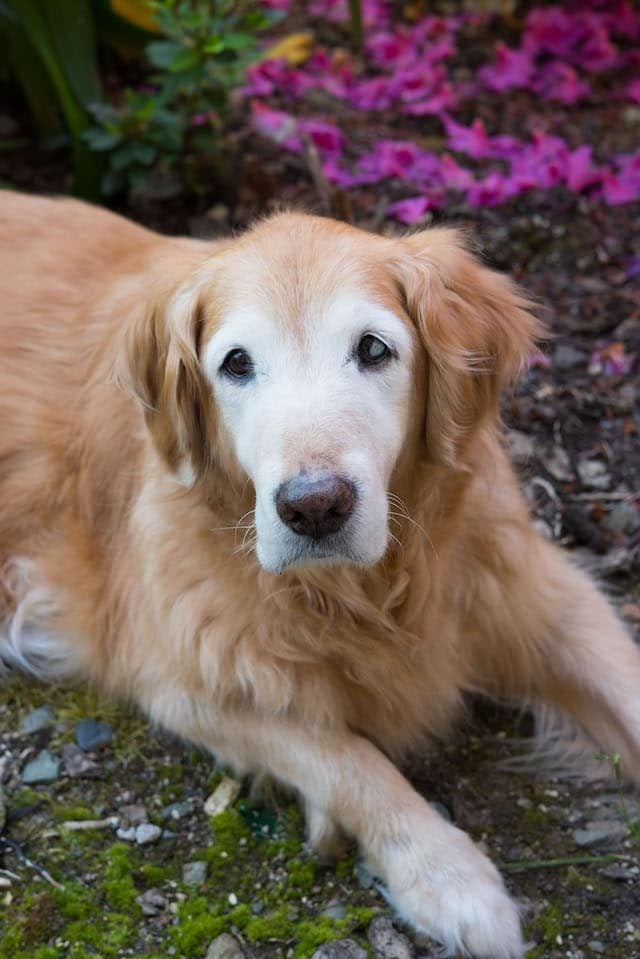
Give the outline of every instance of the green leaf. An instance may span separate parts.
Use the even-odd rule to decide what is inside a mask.
[[[253,36],[247,33],[230,33],[224,37],[224,44],[227,49],[235,50],[238,51],[247,49],[255,46],[255,40]]]
[[[182,48],[179,43],[171,41],[158,41],[147,44],[146,48],[146,55],[151,64],[160,68],[165,69],[169,68]]]
[[[201,56],[198,50],[192,49],[183,49],[175,56],[168,69],[173,73],[184,72],[198,66],[201,60]]]
[[[99,152],[108,151],[112,149],[120,143],[122,138],[120,133],[110,132],[101,128],[93,127],[84,131],[82,135],[83,139],[89,146],[93,150]]]

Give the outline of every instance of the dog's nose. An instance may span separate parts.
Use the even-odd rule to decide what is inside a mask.
[[[312,473],[302,473],[281,485],[276,492],[276,509],[281,520],[296,533],[313,537],[318,539],[338,531],[344,524],[352,512],[355,504],[356,492],[353,483],[342,477],[325,471]]]

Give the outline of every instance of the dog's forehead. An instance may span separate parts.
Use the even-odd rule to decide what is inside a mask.
[[[380,238],[328,220],[302,215],[282,215],[262,224],[232,245],[218,262],[211,288],[216,304],[218,324],[241,323],[267,324],[290,336],[307,338],[314,333],[331,332],[343,325],[358,322],[358,311],[397,315],[402,313],[391,271],[388,267],[388,245]]]

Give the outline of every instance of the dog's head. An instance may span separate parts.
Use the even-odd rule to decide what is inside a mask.
[[[186,485],[198,485],[214,472],[240,488],[248,476],[255,490],[256,553],[263,568],[276,573],[300,565],[345,562],[371,566],[383,557],[389,540],[388,499],[392,477],[421,457],[446,470],[460,470],[479,430],[497,417],[500,390],[524,364],[537,326],[522,296],[509,280],[484,268],[468,251],[456,231],[436,229],[402,239],[380,238],[335,222],[298,214],[282,214],[266,221],[205,259],[192,275],[157,297],[148,311],[126,329],[123,378],[144,406],[148,427],[162,460]]]

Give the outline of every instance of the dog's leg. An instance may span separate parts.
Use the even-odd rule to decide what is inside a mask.
[[[501,601],[484,610],[483,639],[474,644],[474,656],[481,689],[548,705],[576,722],[599,749],[621,755],[623,771],[640,784],[640,651],[627,633],[609,604],[588,575],[576,568],[560,550],[543,540],[535,539],[530,544],[530,552],[522,558],[518,574],[501,585]]]
[[[308,808],[312,808],[311,834],[320,840],[328,823],[334,823],[357,839],[374,872],[384,880],[391,901],[401,915],[417,929],[443,942],[451,954],[458,950],[482,959],[520,959],[524,954],[517,908],[507,894],[498,871],[466,834],[443,820],[422,798],[372,743],[345,730],[308,729],[295,724],[244,715],[240,717],[220,716],[215,723],[215,734],[204,743],[214,752],[248,770],[266,770],[299,792]]]

